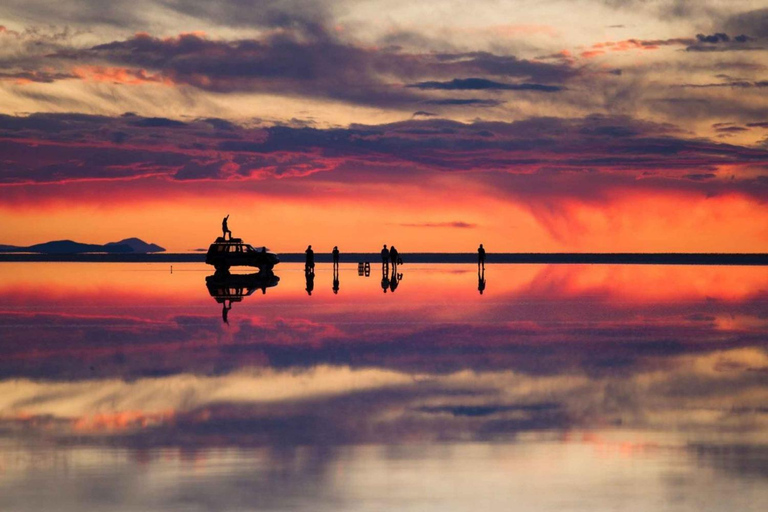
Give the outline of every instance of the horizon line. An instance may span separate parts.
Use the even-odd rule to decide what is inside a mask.
[[[588,253],[561,252],[557,253],[486,253],[486,263],[491,264],[652,264],[692,265],[768,265],[768,253],[677,253],[673,252],[659,253]],[[0,262],[32,262],[153,263],[205,263],[205,252],[171,253],[163,252],[159,253],[91,253],[67,254],[24,253],[0,253]],[[407,252],[402,254],[405,263],[436,263],[477,264],[478,257],[476,252],[466,253],[447,253]],[[340,254],[340,261],[346,264],[368,262],[374,265],[381,263],[380,253],[362,252],[348,252]],[[278,253],[281,263],[304,263],[305,253]],[[330,253],[315,253],[315,262],[330,263],[332,258]]]

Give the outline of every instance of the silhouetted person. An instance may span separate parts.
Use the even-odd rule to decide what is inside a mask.
[[[478,268],[478,290],[481,295],[482,295],[486,287],[486,279],[484,273],[484,266],[482,269]]]
[[[480,244],[478,250],[478,267],[482,267],[484,269],[485,262],[486,258],[486,253],[484,247],[483,249],[483,244]]]
[[[338,264],[334,264],[333,275],[333,290],[334,294],[338,294],[340,284],[339,279],[339,273]]]
[[[390,255],[390,259],[393,270],[393,274],[394,273],[398,263],[398,253],[395,247],[393,246],[392,246],[389,251]]]
[[[314,279],[315,275],[314,272],[307,270],[305,273],[306,285],[306,289],[307,292],[310,297],[314,288]]]
[[[222,318],[224,323],[229,324],[228,321],[228,313],[230,309],[231,311],[232,305],[232,304],[230,300],[226,300],[221,304],[223,305],[222,314]]]
[[[337,246],[334,246],[332,253],[332,257],[333,263],[334,268],[338,268],[339,262],[339,256],[340,254]]]
[[[228,226],[228,220],[229,214],[223,219],[222,224],[223,237],[226,241],[227,235],[228,232],[229,236],[230,241],[232,237],[232,233],[229,229]]]
[[[314,252],[310,244],[305,252],[306,254],[305,267],[305,271],[314,273],[315,262],[314,261]]]
[[[387,266],[387,274],[388,272],[388,268],[390,256],[390,252],[387,248],[386,244],[384,244],[381,252],[382,262],[383,268]]]

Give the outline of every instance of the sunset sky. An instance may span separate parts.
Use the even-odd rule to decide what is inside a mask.
[[[100,244],[135,236],[177,253],[207,247],[219,233],[221,218],[228,213],[234,235],[281,252],[301,251],[310,243],[318,250],[374,251],[386,242],[405,252],[470,252],[482,241],[491,252],[609,251],[767,252],[768,244],[768,11],[765,0],[513,0],[505,1],[251,0],[3,0],[0,13],[0,244],[27,245],[61,238]]]

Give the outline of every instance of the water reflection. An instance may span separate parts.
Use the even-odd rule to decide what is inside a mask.
[[[224,323],[229,324],[228,315],[234,302],[241,302],[243,298],[251,295],[259,288],[265,295],[267,288],[276,287],[280,279],[270,270],[264,270],[257,273],[247,274],[231,274],[226,271],[219,271],[206,277],[206,286],[211,297],[215,298],[218,303],[222,304],[222,319]]]
[[[485,266],[483,261],[483,265],[478,264],[478,292],[482,295],[485,290],[486,286]]]
[[[386,261],[382,263],[382,272],[381,287],[383,292],[387,293],[388,290],[394,293],[403,277],[403,273],[399,271],[398,262],[396,252],[391,266]],[[391,275],[389,272],[391,267]]]
[[[381,285],[382,291],[386,294],[390,287],[389,266],[388,261],[384,261],[382,264],[382,274]]]
[[[286,265],[282,279],[239,275],[206,277],[207,295],[200,285],[203,266],[141,267],[126,265],[0,265],[0,509],[47,509],[58,498],[64,511],[80,499],[102,511],[125,499],[127,509],[161,510],[214,495],[213,509],[358,510],[366,507],[464,509],[481,502],[495,509],[517,496],[531,510],[622,508],[630,501],[640,510],[721,508],[758,509],[768,501],[768,409],[768,274],[763,268],[493,265],[493,287],[485,288],[485,270],[471,265],[408,265],[407,285],[398,287],[403,275],[382,269],[382,294],[375,280],[355,277],[356,267],[316,268],[323,285],[316,288],[301,264]],[[162,478],[168,492],[143,495],[132,488],[152,488],[153,478]],[[221,303],[230,326],[223,325],[209,297]],[[258,300],[242,299],[268,286],[274,288]],[[89,468],[67,478],[63,466]],[[337,294],[340,277],[345,277],[345,292]],[[99,493],[95,481],[115,494]],[[234,301],[237,314],[227,316]]]
[[[305,290],[307,294],[311,296],[314,289],[314,283],[315,275],[314,268],[307,267],[304,272],[305,276]]]
[[[338,294],[340,288],[340,284],[339,269],[338,262],[334,262],[333,271],[333,283],[332,290],[334,294]]]

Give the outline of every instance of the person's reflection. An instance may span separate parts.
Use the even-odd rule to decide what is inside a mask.
[[[230,311],[232,307],[232,303],[231,300],[224,300],[222,303],[222,316],[223,322],[229,325],[228,319],[228,315],[229,309]]]
[[[393,267],[392,274],[390,279],[390,283],[389,287],[392,293],[394,293],[398,287],[399,283],[403,276],[403,274],[397,272],[395,267]]]
[[[485,269],[484,266],[478,268],[478,290],[481,295],[482,295],[486,287]]]
[[[311,296],[314,288],[314,279],[315,275],[313,270],[306,269],[305,273],[306,285],[306,289],[307,293]]]
[[[338,294],[340,284],[339,279],[339,272],[338,263],[335,263],[333,270],[333,292],[334,294]]]
[[[384,294],[387,292],[390,286],[390,283],[388,270],[389,266],[388,265],[388,261],[382,261],[382,275],[381,286]]]

